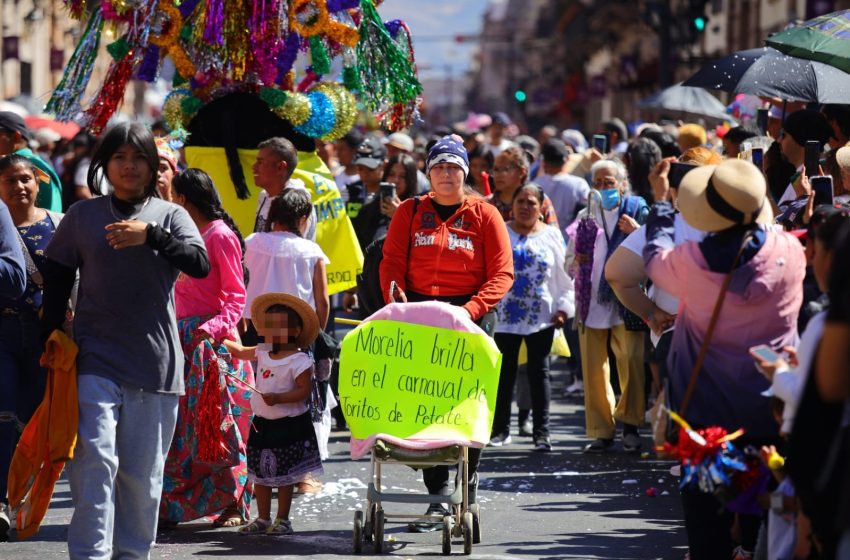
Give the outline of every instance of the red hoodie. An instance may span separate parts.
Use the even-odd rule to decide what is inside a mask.
[[[382,294],[388,299],[390,282],[395,280],[400,289],[428,296],[453,296],[472,295],[471,300],[463,306],[475,321],[495,307],[512,286],[514,273],[511,247],[505,223],[497,209],[482,198],[467,196],[459,209],[445,222],[441,220],[432,203],[432,194],[421,196],[411,225],[414,199],[404,201],[393,216],[384,245],[380,271]]]

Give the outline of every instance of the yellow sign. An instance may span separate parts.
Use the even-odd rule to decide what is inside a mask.
[[[394,321],[376,320],[363,323],[348,334],[342,342],[339,385],[340,405],[354,437],[362,439],[381,433],[405,439],[446,440],[463,440],[485,444],[489,441],[495,407],[502,356],[492,339],[485,335]]]
[[[300,179],[311,193],[318,220],[316,231],[316,241],[331,261],[327,268],[329,294],[337,293],[356,286],[356,275],[362,271],[363,257],[356,235],[345,210],[345,206],[331,174],[321,159],[313,152],[298,152],[298,165],[292,177]],[[222,199],[223,207],[233,218],[243,235],[253,232],[257,209],[257,200],[260,190],[253,182],[252,166],[256,159],[257,150],[239,149],[238,153],[247,185],[251,193],[250,198],[242,200],[236,196],[235,187],[231,181],[224,149],[220,147],[200,147],[190,146],[184,150],[189,166],[204,170],[213,180]]]

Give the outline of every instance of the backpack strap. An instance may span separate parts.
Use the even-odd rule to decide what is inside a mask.
[[[409,236],[408,255],[410,254],[410,250],[412,247],[413,229],[413,225],[417,210],[420,203],[420,197],[416,196],[414,199],[413,209],[410,220],[409,227]],[[422,196],[427,196],[426,194]]]

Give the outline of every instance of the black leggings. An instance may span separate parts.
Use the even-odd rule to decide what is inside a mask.
[[[512,404],[521,343],[525,339],[527,350],[527,373],[531,395],[533,419],[533,435],[535,439],[549,437],[549,409],[551,394],[548,356],[550,352],[554,335],[554,327],[549,327],[538,332],[527,335],[496,333],[494,338],[499,349],[503,355],[496,406],[492,431],[492,436],[505,435],[509,433]]]

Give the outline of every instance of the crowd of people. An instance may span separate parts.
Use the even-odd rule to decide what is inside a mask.
[[[331,369],[318,349],[334,307],[368,316],[388,302],[439,301],[461,307],[494,341],[503,355],[490,446],[510,446],[513,402],[519,408],[517,434],[532,438],[535,453],[557,448],[548,412],[552,396],[550,349],[558,335],[569,340],[568,393],[584,396],[586,454],[615,452],[638,453],[647,447],[647,411],[658,402],[679,413],[696,429],[745,430],[735,444],[763,455],[764,486],[746,503],[684,484],[681,495],[690,558],[850,558],[850,438],[850,314],[847,269],[850,254],[850,106],[803,107],[771,108],[764,131],[749,125],[708,131],[699,123],[644,123],[630,128],[617,118],[600,123],[591,141],[580,130],[542,126],[535,140],[498,112],[485,128],[386,133],[353,130],[335,143],[317,142],[317,151],[332,173],[366,260],[359,286],[335,299],[328,295],[327,257],[316,241],[317,218],[308,188],[292,177],[299,155],[289,139],[272,137],[259,144],[252,174],[260,195],[253,232],[242,238],[207,172],[183,166],[180,153],[140,124],[117,125],[96,140],[81,133],[65,148],[39,149],[20,118],[0,112],[0,377],[0,503],[19,427],[31,417],[44,391],[47,375],[38,360],[48,335],[58,329],[71,333],[80,350],[77,366],[80,414],[77,445],[67,470],[75,508],[68,535],[70,557],[147,556],[159,529],[206,517],[246,534],[287,535],[295,530],[289,515],[293,492],[317,487],[328,439],[316,424],[336,396],[327,388]],[[448,468],[424,468],[423,481],[430,495],[450,494]],[[469,449],[470,502],[477,500],[478,467],[487,450]],[[208,400],[219,371],[228,378],[222,399]],[[209,409],[225,419],[221,434],[205,429]],[[439,528],[426,518],[409,526],[413,532]],[[0,529],[5,534],[11,522],[2,503]],[[431,504],[427,516],[447,514],[444,505]],[[272,490],[277,488],[277,515],[271,516]],[[523,342],[528,361],[518,365]],[[250,520],[252,500],[259,515]]]

